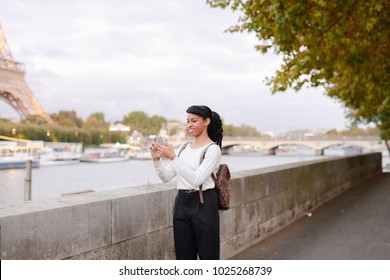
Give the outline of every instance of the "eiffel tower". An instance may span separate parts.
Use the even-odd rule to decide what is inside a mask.
[[[25,119],[31,116],[36,116],[45,120],[51,122],[50,117],[46,114],[28,86],[24,78],[25,74],[24,64],[14,60],[6,40],[1,24],[0,25],[0,98],[10,105],[19,115],[21,119]]]

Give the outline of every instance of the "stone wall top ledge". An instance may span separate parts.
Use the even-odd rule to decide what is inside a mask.
[[[318,163],[327,163],[327,162],[340,160],[348,158],[361,157],[362,155],[363,154],[356,154],[358,155],[342,156],[330,156],[323,159],[320,159],[310,160],[294,163],[289,163],[281,165],[260,168],[235,172],[232,173],[232,179],[239,178],[241,178],[249,176],[254,176],[288,169],[312,165]],[[379,153],[373,152],[375,153],[364,153],[363,155],[380,155],[380,153]]]
[[[155,184],[151,185],[145,185],[121,188],[94,192],[95,191],[80,194],[70,195],[65,195],[60,197],[36,200],[17,203],[0,205],[0,218],[14,215],[18,215],[35,212],[43,211],[51,209],[61,208],[93,203],[98,203],[104,201],[112,200],[124,197],[141,195],[154,192],[167,191],[175,188],[175,185],[171,184]]]

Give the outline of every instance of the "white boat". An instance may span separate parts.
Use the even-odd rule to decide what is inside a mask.
[[[40,166],[40,160],[38,157],[26,156],[15,156],[17,157],[4,158],[0,158],[0,169],[7,169],[22,168],[26,168],[27,162],[27,161],[31,160],[32,162],[32,167],[35,168]]]
[[[148,160],[152,159],[151,155],[149,151],[129,151],[128,154],[129,159],[135,159],[144,160]]]
[[[116,162],[129,160],[125,153],[122,152],[116,149],[98,148],[94,149],[86,149],[82,155],[80,161],[83,162],[94,162],[99,163]]]
[[[40,167],[40,154],[43,149],[43,141],[34,141],[3,136],[0,136],[0,139],[8,141],[0,141],[0,169],[25,168],[27,164],[27,161],[31,160],[32,164],[32,167]]]
[[[47,142],[41,156],[41,165],[55,165],[72,164],[79,163],[82,155],[82,143],[74,143],[52,142]]]

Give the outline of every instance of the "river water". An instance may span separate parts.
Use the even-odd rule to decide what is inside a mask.
[[[157,183],[162,183],[156,174],[151,160],[130,160],[125,162],[105,163],[91,163],[81,162],[76,164],[66,165],[41,166],[32,170],[32,200],[36,200],[57,197],[65,194],[88,191],[97,191]],[[222,162],[228,164],[231,171],[240,171],[285,164],[326,158],[331,156],[295,155],[275,155],[266,156],[256,153],[239,153],[231,155],[222,156]],[[7,170],[0,170],[0,204],[16,203],[24,201],[24,182],[26,175],[25,169],[11,169]]]

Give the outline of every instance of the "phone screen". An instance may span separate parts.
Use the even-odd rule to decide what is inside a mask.
[[[164,145],[165,143],[163,137],[159,136],[157,138],[157,143],[160,145]]]

